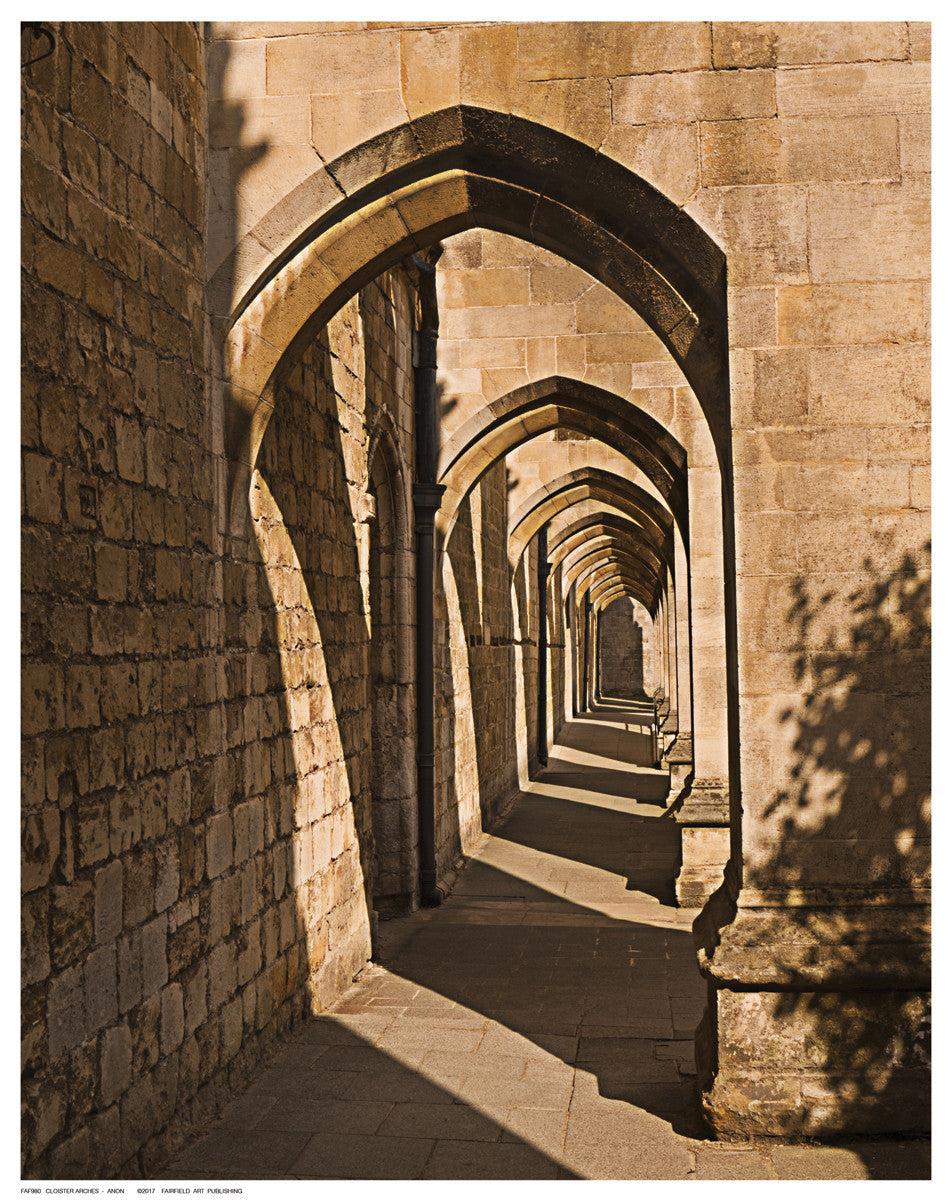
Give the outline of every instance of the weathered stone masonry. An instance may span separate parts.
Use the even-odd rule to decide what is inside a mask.
[[[415,336],[420,318],[412,254],[439,241],[440,479],[447,489],[437,517],[435,843],[443,880],[537,765],[539,530],[548,527],[548,738],[595,679],[582,679],[585,614],[593,596],[605,632],[621,591],[647,608],[644,668],[685,757],[672,813],[682,827],[681,903],[704,902],[696,937],[711,1000],[697,1043],[703,1107],[720,1136],[917,1132],[927,1123],[928,881],[928,26],[899,23],[367,25],[50,23],[54,53],[23,71],[23,687],[23,1174],[37,1178],[146,1176],[263,1061],[279,1032],[336,998],[370,957],[376,920],[418,903],[413,532]]]

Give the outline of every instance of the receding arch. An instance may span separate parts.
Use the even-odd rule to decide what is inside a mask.
[[[632,577],[623,569],[615,567],[592,573],[587,579],[585,585],[588,590],[593,613],[598,611],[598,602],[603,596],[607,587],[620,587],[638,599],[655,619],[657,614],[650,609],[647,601],[650,597],[640,582]]]
[[[608,516],[584,519],[571,523],[570,531],[549,542],[549,558],[553,566],[561,565],[578,548],[588,543],[590,539],[609,535],[622,543],[636,548],[655,569],[660,569],[661,561],[655,554],[652,546],[644,537],[642,529],[629,519],[618,516]]]
[[[616,394],[590,384],[562,376],[553,376],[521,386],[484,406],[457,430],[444,446],[440,458],[440,481],[448,489],[442,516],[447,538],[455,518],[455,509],[467,493],[496,461],[528,440],[559,428],[584,434],[610,445],[628,458],[651,481],[671,509],[683,533],[687,528],[687,453],[678,441],[655,418]]]
[[[630,543],[621,542],[609,535],[595,536],[588,542],[577,548],[562,561],[563,576],[568,587],[577,578],[580,570],[596,556],[607,557],[615,561],[624,561],[638,564],[638,571],[651,586],[660,589],[664,571],[657,559],[653,562],[643,554],[631,547]]]
[[[612,585],[610,589],[600,596],[595,606],[597,611],[607,607],[622,596],[626,596],[632,599],[637,599],[637,596],[633,596],[627,585],[621,582],[617,582]],[[651,616],[650,610],[648,615]]]
[[[659,597],[661,589],[659,581],[644,565],[639,559],[616,548],[593,550],[570,569],[566,574],[568,584],[577,582],[583,589],[588,586],[593,578],[604,570],[623,571],[629,579],[637,582],[652,599],[652,604],[644,603],[650,609]]]
[[[646,537],[655,544],[665,561],[673,564],[673,517],[670,511],[636,484],[626,478],[600,468],[578,468],[537,489],[509,520],[509,563],[514,567],[531,540],[546,521],[581,499],[590,498],[607,501],[623,511],[642,527]]]
[[[332,316],[357,290],[389,266],[438,239],[477,225],[522,237],[577,264],[629,303],[664,342],[698,396],[723,462],[728,462],[729,432],[725,262],[723,253],[695,221],[630,170],[573,139],[525,119],[461,105],[426,115],[357,146],[292,191],[266,217],[268,244],[280,243],[283,226],[291,237],[230,313],[219,315],[222,350],[221,398],[225,409],[225,439],[234,499],[248,479],[273,407],[277,379]],[[295,236],[302,204],[316,214],[310,225]],[[241,257],[242,243],[218,270],[227,274]],[[261,245],[263,234],[256,226],[247,236]]]
[[[591,578],[589,585],[591,589],[590,596],[593,611],[597,611],[612,599],[622,592],[632,595],[642,603],[652,620],[657,621],[660,606],[651,607],[639,593],[641,589],[637,580],[632,578],[625,570],[618,568],[604,571]]]

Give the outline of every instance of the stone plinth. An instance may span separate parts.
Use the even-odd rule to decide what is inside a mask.
[[[681,828],[682,846],[681,868],[675,882],[675,892],[678,905],[682,907],[701,907],[722,883],[726,864],[730,853],[730,841],[728,795],[725,780],[702,778],[692,780],[687,795],[683,797],[674,815],[676,821]],[[674,763],[672,769],[672,801],[680,794],[674,791]]]
[[[730,925],[726,889],[721,889],[694,924],[699,963],[709,985],[708,1006],[697,1035],[700,1098],[704,1114],[718,1137],[729,1140],[755,1136],[823,1138],[841,1134],[924,1133],[930,1126],[928,911],[914,896],[835,905],[826,897],[793,897],[790,906],[739,906]]]

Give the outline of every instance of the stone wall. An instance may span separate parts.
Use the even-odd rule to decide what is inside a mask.
[[[368,443],[385,423],[404,473],[412,456],[409,287],[399,273],[382,278],[345,309],[286,377],[262,448],[252,492],[255,537],[223,557],[216,512],[215,435],[205,394],[202,300],[204,237],[204,58],[198,30],[189,26],[68,25],[58,29],[55,57],[26,75],[24,185],[24,640],[23,723],[25,1174],[50,1177],[147,1174],[192,1123],[214,1112],[223,1090],[255,1067],[280,1029],[337,996],[369,957],[369,891],[375,865],[371,794],[372,733],[368,700]]]
[[[464,850],[471,848],[481,828],[489,824],[518,787],[517,759],[526,753],[526,729],[535,730],[535,615],[538,601],[527,593],[525,568],[511,585],[506,549],[507,501],[507,472],[502,462],[488,471],[464,502],[445,551],[443,580],[447,615],[451,669],[443,672],[440,745],[446,791],[438,841],[443,868],[451,863],[451,829]]]
[[[155,1154],[155,1131],[202,1100],[201,1085],[215,1069],[224,1032],[207,1018],[207,969],[198,962],[203,915],[195,887],[221,842],[212,812],[222,714],[219,645],[224,580],[215,552],[215,481],[204,379],[203,317],[205,156],[204,46],[196,25],[73,24],[55,27],[55,54],[24,72],[23,431],[23,983],[25,1095],[24,1171],[42,1176],[135,1170],[139,1152]]]
[[[654,691],[654,654],[652,622],[646,610],[630,597],[620,597],[601,611],[599,623],[600,686],[603,695],[614,697],[635,697]]]

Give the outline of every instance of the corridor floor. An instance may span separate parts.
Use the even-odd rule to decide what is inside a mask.
[[[165,1179],[663,1179],[667,1180],[928,1178],[928,1144],[921,1142],[865,1142],[841,1147],[729,1146],[707,1141],[694,1113],[694,1035],[705,991],[695,963],[690,927],[695,914],[672,907],[679,833],[664,809],[668,776],[651,768],[647,707],[610,701],[567,725],[544,773],[519,794],[503,822],[481,841],[442,907],[381,925],[377,960],[334,1007],[291,1037],[271,1064],[163,1174]]]

